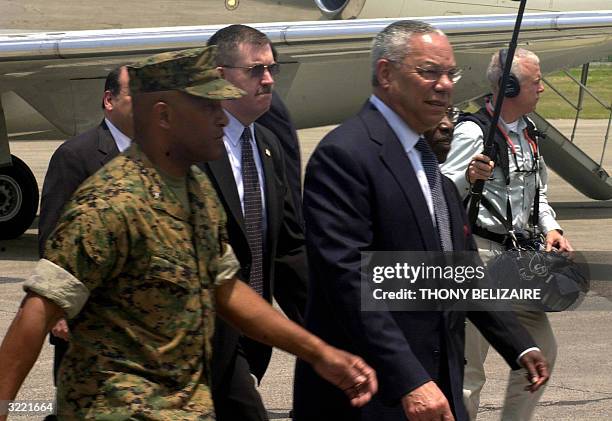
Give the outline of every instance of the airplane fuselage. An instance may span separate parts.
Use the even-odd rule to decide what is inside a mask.
[[[508,0],[176,0],[171,1],[119,0],[60,0],[0,0],[0,93],[2,97],[0,118],[6,119],[9,132],[36,130],[32,113],[38,113],[67,135],[79,133],[97,123],[101,117],[99,103],[104,77],[112,68],[148,54],[202,45],[220,27],[233,23],[250,23],[267,33],[278,50],[283,69],[277,80],[277,89],[285,99],[299,127],[311,127],[338,122],[355,112],[368,95],[370,75],[369,50],[373,35],[396,18],[423,18],[446,31],[454,47],[458,64],[465,68],[465,76],[455,90],[455,101],[465,101],[484,93],[488,89],[483,79],[484,69],[492,52],[508,44],[519,2]],[[527,13],[555,12],[526,22],[527,29],[519,40],[541,55],[543,72],[576,65],[609,55],[612,50],[612,21],[609,14],[561,18],[558,12],[574,10],[598,10],[612,7],[609,0],[528,0]],[[11,162],[7,134],[0,123],[0,240],[4,228],[28,227],[36,212],[38,188],[26,165],[15,158],[11,167],[1,168]],[[23,215],[19,207],[29,207],[28,215]]]
[[[235,23],[311,21],[329,19],[353,19],[431,16],[444,16],[482,14],[503,14],[515,12],[519,3],[512,0],[129,0],[106,0],[102,2],[95,0],[70,1],[62,0],[22,0],[18,1],[0,0],[0,26],[2,32],[21,31],[56,31],[154,27],[159,26],[183,26],[222,25]],[[525,12],[544,12],[582,10],[605,10],[611,7],[609,0],[528,0]]]

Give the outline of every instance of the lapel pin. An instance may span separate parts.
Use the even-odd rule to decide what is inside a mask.
[[[267,147],[265,150],[265,154],[270,157],[271,156],[271,152]]]

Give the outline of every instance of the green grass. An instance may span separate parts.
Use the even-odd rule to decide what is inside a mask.
[[[602,63],[600,64],[591,64],[589,75],[586,85],[601,101],[610,105],[612,98],[612,63]],[[575,110],[549,87],[545,85],[545,90],[538,104],[537,111],[546,118],[558,118],[562,119],[575,117]],[[577,104],[579,87],[564,72],[557,72],[546,76],[547,81],[553,85],[575,104]],[[589,95],[585,92],[583,107],[581,114],[581,118],[593,119],[605,119],[609,118],[609,112],[605,109]],[[570,74],[580,81],[581,68],[575,68],[570,70]]]
[[[612,63],[593,63],[590,67],[589,77],[586,85],[601,101],[610,105],[612,98]],[[576,111],[568,103],[549,87],[545,84],[545,90],[537,106],[537,112],[548,119],[574,119]],[[563,72],[555,72],[544,77],[577,106],[579,86]],[[582,110],[580,116],[585,119],[608,119],[610,115],[608,110],[605,109],[585,91]],[[581,67],[570,69],[570,74],[580,81]],[[471,103],[466,111],[475,112],[479,108]]]

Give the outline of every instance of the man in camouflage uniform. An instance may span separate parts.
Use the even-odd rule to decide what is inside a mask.
[[[223,127],[228,123],[218,100],[238,98],[244,93],[221,78],[214,66],[214,48],[204,48],[157,55],[128,68],[134,107],[135,139],[132,146],[82,185],[73,196],[49,241],[33,276],[23,286],[28,293],[0,349],[0,401],[13,399],[36,359],[46,333],[60,317],[67,317],[72,335],[70,346],[60,369],[58,391],[58,417],[63,420],[88,419],[206,420],[215,418],[209,386],[211,342],[216,311],[257,340],[280,347],[310,362],[323,377],[345,390],[355,406],[364,404],[376,390],[375,374],[361,359],[333,348],[281,316],[236,276],[239,266],[226,237],[224,211],[207,177],[191,164],[218,158],[223,146]],[[0,421],[5,420],[0,407]]]

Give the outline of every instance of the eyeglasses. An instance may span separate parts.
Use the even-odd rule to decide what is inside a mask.
[[[261,64],[257,64],[250,66],[237,66],[223,65],[220,67],[229,68],[244,69],[249,73],[251,78],[262,78],[266,70],[268,70],[272,76],[277,75],[280,71],[280,63],[274,63],[267,65]]]
[[[458,121],[461,111],[459,108],[455,107],[449,107],[447,110],[447,115],[450,121],[455,125]]]
[[[440,80],[443,75],[447,75],[449,79],[453,84],[457,82],[461,79],[463,71],[461,68],[453,68],[445,70],[437,67],[427,67],[415,66],[413,71],[409,71],[409,73],[414,73],[418,74],[421,78],[428,82],[436,82]],[[389,61],[403,66],[408,64],[400,61],[392,60],[387,60]]]

